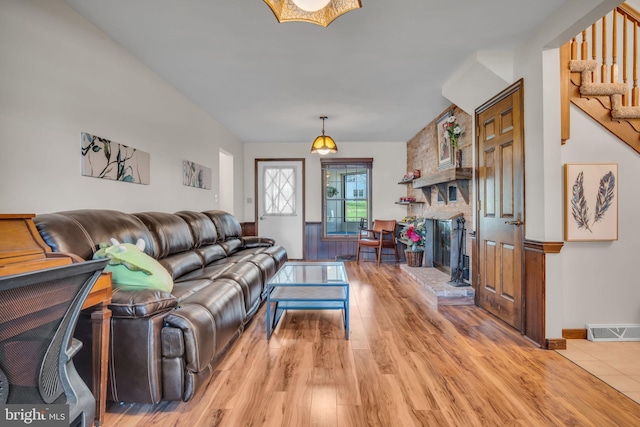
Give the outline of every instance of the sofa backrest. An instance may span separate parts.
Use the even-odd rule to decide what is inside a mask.
[[[216,227],[211,218],[201,212],[185,211],[181,211],[175,213],[186,221],[191,231],[194,241],[195,250],[202,259],[205,265],[215,261],[226,257],[227,253],[223,247],[218,243],[219,237]]]
[[[112,237],[123,243],[136,243],[138,239],[143,239],[145,243],[145,253],[157,258],[157,251],[155,241],[151,233],[139,219],[129,214],[118,211],[101,209],[83,209],[77,210],[37,215],[34,219],[37,228],[44,241],[51,247],[54,252],[66,252],[75,254],[87,260],[92,258],[100,243],[109,243]]]
[[[192,233],[187,223],[179,216],[171,213],[155,212],[143,212],[132,214],[136,217],[141,220],[150,231],[154,238],[158,252],[158,260],[167,270],[171,276],[175,279],[185,274],[203,267],[203,260],[194,250],[194,241]]]
[[[131,214],[142,222],[151,233],[156,243],[157,253],[157,258],[164,258],[170,255],[191,250],[194,246],[194,240],[190,229],[186,222],[180,217],[171,213],[155,212],[142,212]]]
[[[181,211],[174,213],[183,219],[187,224],[191,232],[194,243],[194,247],[198,248],[205,245],[215,244],[218,240],[218,232],[212,220],[206,215],[200,212],[190,211]]]
[[[213,210],[202,212],[213,221],[218,233],[218,242],[225,250],[228,256],[242,248],[242,229],[240,224],[236,218],[230,213],[220,210]]]

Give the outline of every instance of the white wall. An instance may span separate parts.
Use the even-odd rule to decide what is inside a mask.
[[[583,134],[590,140],[591,150],[580,142],[585,138],[572,133],[570,145],[562,147],[560,140],[560,105],[559,46],[614,8],[620,2],[615,0],[591,0],[585,3],[572,0],[564,4],[565,11],[552,17],[524,44],[517,49],[515,55],[514,78],[524,77],[526,194],[526,237],[533,240],[550,241],[563,241],[563,162],[584,158],[591,162],[604,161],[604,157],[594,154],[603,149],[600,144],[608,144],[616,139],[593,121],[589,128],[600,128],[603,139],[589,137],[594,131]],[[632,239],[621,245],[566,243],[560,254],[547,254],[546,275],[546,338],[561,338],[563,329],[584,328],[587,322],[610,323],[622,321],[632,322],[640,320],[640,292],[632,292],[631,277],[632,267],[621,262],[620,255],[632,245]],[[572,128],[586,129],[584,122],[572,111]],[[634,206],[619,206],[619,216],[633,215]],[[620,222],[619,234],[628,233]],[[626,160],[639,162],[636,154]],[[572,150],[587,150],[579,156]],[[616,142],[619,149],[625,145],[620,142]],[[581,259],[592,264],[581,264]]]
[[[373,218],[400,219],[407,215],[406,207],[394,204],[401,197],[406,196],[406,189],[404,185],[398,185],[406,171],[406,142],[382,143],[355,143],[341,142],[337,140],[339,152],[330,156],[349,158],[373,158],[372,182],[373,188],[372,212]],[[307,222],[320,222],[322,217],[321,206],[321,183],[320,156],[309,152],[312,140],[306,143],[254,144],[249,143],[245,144],[244,164],[245,174],[244,186],[245,192],[244,221],[254,221],[255,204],[255,185],[254,170],[255,159],[276,158],[305,158],[305,210]],[[246,203],[246,198],[252,198],[252,204]]]
[[[586,323],[640,323],[640,282],[635,264],[640,247],[640,229],[637,225],[637,218],[640,211],[640,199],[638,195],[638,183],[640,179],[640,155],[573,105],[571,111],[571,139],[562,147],[562,163],[618,163],[618,240],[610,242],[566,242],[560,254],[563,286],[563,328],[584,328]]]
[[[131,212],[150,210],[171,212],[184,209],[201,210],[218,208],[213,196],[219,192],[218,153],[221,148],[233,155],[235,163],[233,180],[239,188],[243,188],[243,144],[222,126],[79,15],[61,0],[2,0],[0,9],[0,213],[26,212],[41,213],[80,208],[108,208]],[[151,158],[151,185],[130,184],[81,176],[80,135],[83,131],[148,152]],[[205,190],[182,186],[182,162],[184,158],[212,168],[212,190]],[[235,214],[243,217],[242,197],[239,193],[235,198]]]
[[[599,125],[572,107],[571,116],[571,141],[562,148],[560,142],[559,55],[557,47],[615,7],[619,1],[595,0],[587,3],[569,2],[566,7],[580,6],[584,15],[576,14],[576,10],[564,15],[571,19],[551,19],[516,53],[515,74],[525,78],[525,137],[527,238],[545,241],[563,241],[563,182],[562,165],[566,162],[580,162],[617,161],[625,174],[620,174],[619,181],[628,185],[637,181],[638,155]],[[633,231],[632,216],[636,215],[638,204],[634,199],[637,192],[630,187],[620,187],[619,199],[626,202],[619,205],[619,241],[612,243],[578,243],[566,242],[560,254],[547,256],[546,281],[546,337],[559,338],[563,329],[584,328],[586,323],[640,323],[640,289],[634,284],[633,267],[628,261],[638,248],[637,232]]]

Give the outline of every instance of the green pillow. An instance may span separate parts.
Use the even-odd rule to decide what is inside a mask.
[[[115,239],[111,239],[111,245],[104,243],[100,243],[100,249],[93,255],[93,259],[109,258],[109,262],[104,270],[112,272],[112,281],[115,288],[140,289],[150,289],[171,292],[173,288],[173,279],[166,269],[155,259],[143,252],[146,243],[140,238],[136,244],[120,243]]]

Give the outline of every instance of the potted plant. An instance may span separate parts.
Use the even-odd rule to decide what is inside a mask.
[[[418,267],[422,266],[422,261],[424,256],[424,252],[426,240],[426,235],[427,231],[426,226],[426,219],[422,218],[417,218],[406,223],[401,235],[407,244],[407,249],[405,250],[405,254],[407,261],[407,265],[411,267]]]

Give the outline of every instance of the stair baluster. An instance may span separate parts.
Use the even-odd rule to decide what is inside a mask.
[[[625,13],[623,16],[623,56],[622,60],[623,64],[623,83],[626,85],[628,82],[628,75],[627,71],[628,61],[627,62],[628,54],[628,44],[627,40],[628,28],[627,29],[628,22],[628,18]],[[629,96],[627,92],[623,96],[623,106],[629,106]]]
[[[632,101],[632,106],[638,106],[639,89],[638,88],[638,30],[638,22],[634,22],[633,31],[633,78]]]
[[[607,27],[607,22],[606,16],[602,18],[602,30],[601,28],[602,35],[602,39],[601,52],[602,56],[601,75],[601,83],[608,83],[607,73],[608,75],[607,58],[607,43],[606,45],[607,37],[606,29]]]
[[[614,8],[613,14],[612,25],[612,54],[611,77],[611,83],[617,83],[618,79],[617,50],[617,12]]]

